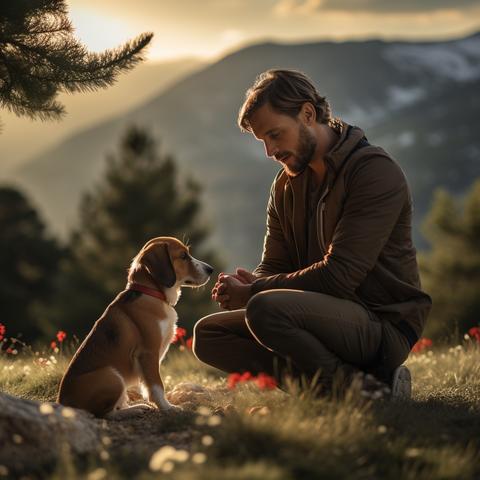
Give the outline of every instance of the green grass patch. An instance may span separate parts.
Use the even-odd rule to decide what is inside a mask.
[[[181,382],[190,382],[205,388],[208,393],[201,402],[185,403],[183,412],[154,412],[142,418],[109,423],[105,431],[107,440],[95,451],[81,458],[65,454],[54,464],[37,471],[24,470],[24,478],[51,480],[154,479],[217,480],[363,479],[439,479],[472,480],[480,477],[480,347],[469,340],[455,346],[445,345],[410,356],[406,364],[411,370],[413,381],[412,401],[405,403],[382,402],[373,404],[351,396],[332,398],[302,398],[299,390],[288,395],[278,390],[262,391],[252,382],[238,384],[233,391],[228,388],[226,376],[198,361],[188,349],[180,351],[177,345],[172,346],[161,368],[167,392]],[[61,345],[63,351],[45,347],[38,350],[16,343],[17,354],[7,353],[5,343],[0,354],[0,390],[14,395],[41,401],[55,400],[61,377],[77,344]],[[267,408],[248,413],[253,405]],[[176,450],[160,450],[173,444]]]

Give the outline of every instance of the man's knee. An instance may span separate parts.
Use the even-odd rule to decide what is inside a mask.
[[[208,316],[199,320],[195,325],[193,330],[193,334],[192,351],[199,360],[204,361],[206,355],[208,351],[208,347],[206,347],[206,341],[212,328],[212,322]]]
[[[281,328],[283,311],[279,305],[281,298],[280,292],[272,291],[265,291],[257,294],[251,298],[247,306],[246,317],[247,325],[254,336],[263,343],[267,340],[274,330]]]

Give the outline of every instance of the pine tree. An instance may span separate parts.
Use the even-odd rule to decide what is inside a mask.
[[[423,289],[432,296],[433,305],[427,326],[426,334],[433,336],[454,332],[458,323],[459,333],[463,335],[472,327],[480,325],[480,179],[477,179],[462,201],[457,200],[445,190],[439,188],[435,193],[433,204],[424,224],[424,233],[432,246],[431,252],[418,256]]]
[[[108,156],[105,175],[96,187],[82,198],[80,209],[79,227],[72,236],[71,247],[76,261],[69,266],[61,298],[63,305],[56,313],[56,325],[65,331],[68,327],[79,336],[86,334],[106,307],[125,287],[127,270],[132,259],[148,240],[160,236],[173,236],[192,245],[192,255],[212,265],[218,273],[219,258],[211,252],[200,247],[210,232],[210,226],[201,218],[200,185],[191,178],[180,179],[174,158],[169,155],[161,155],[156,141],[145,131],[132,126],[122,140],[118,154]],[[210,295],[211,285],[203,289],[184,288],[177,310],[182,328],[190,328],[202,316],[217,308]]]
[[[50,120],[59,120],[65,113],[64,107],[55,99],[59,92],[71,93],[94,90],[111,86],[120,72],[128,71],[144,59],[145,48],[151,41],[153,34],[143,34],[121,47],[101,53],[91,53],[73,34],[74,29],[68,17],[68,8],[66,0],[15,0],[0,2],[0,106],[14,112],[17,116],[27,116],[33,119]]]
[[[8,187],[1,187],[0,192],[0,291],[1,323],[6,326],[9,333],[14,336],[21,333],[26,341],[32,341],[38,337],[42,330],[42,320],[37,312],[48,301],[52,295],[55,279],[59,271],[59,266],[66,253],[55,241],[47,236],[44,225],[36,211],[19,191]]]

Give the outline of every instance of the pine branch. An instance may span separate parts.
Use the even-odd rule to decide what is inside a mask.
[[[73,93],[98,90],[113,85],[120,73],[129,71],[145,59],[146,48],[151,42],[153,33],[146,33],[118,48],[99,53],[91,52],[77,39],[73,35],[72,23],[67,16],[68,9],[65,0],[16,0],[15,5],[0,3],[0,106],[13,112],[18,116],[28,116],[33,119],[48,120],[59,120],[65,113],[64,106],[55,100],[59,92]]]

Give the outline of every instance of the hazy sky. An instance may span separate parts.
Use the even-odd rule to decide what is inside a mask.
[[[176,57],[199,56],[211,61],[242,46],[268,40],[288,42],[363,40],[367,39],[436,40],[458,38],[480,31],[480,0],[233,0],[67,0],[76,33],[90,50],[99,51],[115,47],[143,32],[152,31],[155,35],[149,54],[150,61],[144,65],[153,67],[155,60],[170,60]],[[0,111],[0,124],[4,124],[0,136],[1,159],[0,175],[31,158],[35,154],[52,146],[60,140],[82,128],[118,113],[119,109],[133,108],[130,103],[140,101],[139,94],[151,94],[159,81],[152,81],[150,88],[140,87],[137,97],[130,93],[118,100],[122,93],[131,92],[130,84],[141,71],[137,68],[134,72],[119,77],[117,86],[106,91],[72,96],[62,95],[59,100],[67,106],[68,115],[60,124],[32,122],[27,118],[18,118],[4,110]]]
[[[150,59],[159,59],[195,55],[211,57],[225,52],[240,45],[266,40],[293,41],[364,39],[372,38],[391,39],[434,40],[447,39],[480,31],[480,0],[260,0],[138,0],[134,2],[122,0],[69,0],[70,14],[78,34],[91,50],[98,51],[113,47],[145,31],[155,32],[154,43],[150,50]]]

